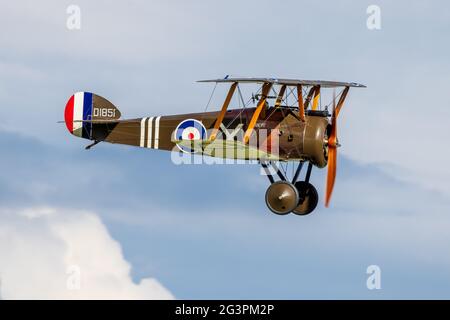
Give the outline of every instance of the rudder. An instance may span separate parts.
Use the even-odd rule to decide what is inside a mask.
[[[110,101],[96,94],[88,92],[77,92],[69,98],[65,108],[65,121],[68,131],[76,136],[88,139],[92,139],[92,126],[95,121],[112,121],[120,118],[121,114],[117,107],[113,105]]]

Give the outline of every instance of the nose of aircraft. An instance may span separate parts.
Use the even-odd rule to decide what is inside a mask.
[[[326,117],[318,116],[308,116],[307,119],[304,133],[303,146],[303,151],[306,156],[308,156],[310,161],[319,168],[324,168],[327,164],[327,159],[326,155],[327,149],[325,142],[327,138],[327,133],[328,121]]]

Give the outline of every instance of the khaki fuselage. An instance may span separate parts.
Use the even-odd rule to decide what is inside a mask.
[[[271,108],[266,109],[261,115],[256,124],[248,146],[262,151],[261,155],[269,155],[272,159],[287,160],[307,160],[319,167],[324,167],[327,163],[325,142],[327,138],[328,121],[326,117],[306,114],[304,122],[296,116],[296,111],[285,108]],[[204,138],[208,139],[217,119],[218,112],[207,112],[176,115],[147,117],[106,123],[96,123],[92,124],[91,140],[104,141],[112,143],[124,144],[148,148],[172,151],[179,150],[176,146],[179,142],[175,136],[175,130],[180,123],[188,119],[193,119],[202,123],[208,133]],[[233,140],[238,147],[243,145],[242,139],[255,108],[248,109],[236,109],[227,111],[218,133],[216,141]],[[225,155],[211,154],[205,151],[208,155],[224,157],[233,157],[235,153]],[[248,154],[244,158],[252,159],[259,156]],[[209,144],[204,140],[202,145],[205,147]]]

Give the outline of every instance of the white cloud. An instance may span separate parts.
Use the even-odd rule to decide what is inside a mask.
[[[95,213],[45,207],[45,208],[0,209],[0,262],[1,294],[3,299],[172,299],[173,295],[156,280],[152,278],[144,278],[137,284],[132,281],[130,274],[130,265],[124,258],[119,243],[112,239],[105,226]]]

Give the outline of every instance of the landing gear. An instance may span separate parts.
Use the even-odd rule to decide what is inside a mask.
[[[260,162],[271,184],[266,192],[265,197],[266,204],[273,213],[280,215],[285,215],[291,212],[301,216],[310,214],[317,206],[319,197],[316,188],[309,182],[313,164],[309,163],[305,177],[305,181],[297,181],[304,163],[305,162],[300,162],[296,170],[291,182],[287,181],[286,176],[272,163]],[[268,167],[269,163],[281,180],[276,182]]]
[[[298,205],[299,201],[299,193],[297,188],[292,184],[286,181],[278,181],[271,184],[267,190],[265,197],[266,203],[269,209],[274,213],[280,215],[285,215],[289,213],[295,209]]]
[[[298,206],[291,211],[297,215],[307,215],[311,213],[316,207],[318,203],[318,193],[316,189],[313,185],[308,182],[304,181],[299,181],[294,183],[299,195],[299,199]]]

